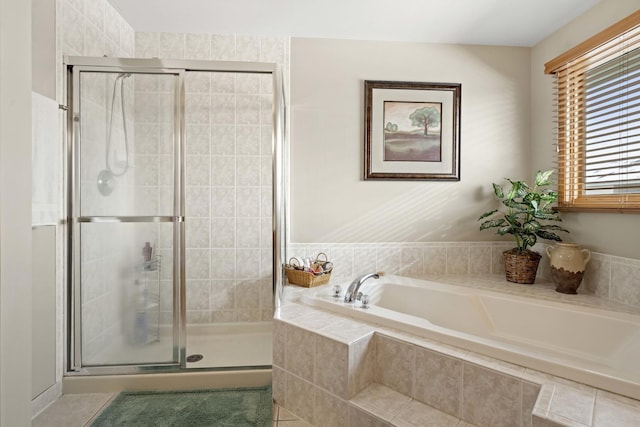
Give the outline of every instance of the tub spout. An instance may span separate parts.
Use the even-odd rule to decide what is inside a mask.
[[[376,273],[366,274],[359,277],[352,281],[345,293],[344,300],[345,303],[353,303],[355,300],[358,293],[359,288],[362,286],[365,281],[371,278],[379,279],[379,277],[385,274],[382,272],[378,272]]]

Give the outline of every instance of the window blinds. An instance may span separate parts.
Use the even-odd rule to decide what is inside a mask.
[[[545,65],[545,72],[554,74],[557,94],[556,104],[559,202],[561,207],[577,207],[603,209],[640,208],[640,13],[637,12]]]

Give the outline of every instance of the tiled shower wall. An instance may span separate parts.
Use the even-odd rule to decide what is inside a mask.
[[[272,315],[271,183],[272,157],[272,76],[251,74],[188,72],[185,77],[186,139],[185,143],[186,267],[187,320],[190,325],[223,322],[251,322],[271,319]],[[251,37],[172,33],[136,33],[136,56],[173,59],[227,60],[273,62],[282,65],[286,77],[288,68],[289,46],[287,38]],[[166,251],[167,240],[161,232],[159,252]],[[166,276],[161,289],[168,291],[170,284]],[[165,311],[163,318],[168,322],[171,312]]]
[[[135,34],[132,28],[106,0],[56,0],[56,27],[57,73],[57,96],[59,102],[67,102],[63,92],[63,79],[62,60],[64,55],[89,56],[134,57],[135,41]]]

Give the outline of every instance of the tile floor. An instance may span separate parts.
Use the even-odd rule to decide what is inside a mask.
[[[97,393],[95,394],[71,394],[62,396],[33,419],[32,427],[81,427],[90,426],[93,421],[98,415],[116,395],[111,393]],[[273,427],[309,427],[310,425],[285,409],[274,404],[273,417]]]

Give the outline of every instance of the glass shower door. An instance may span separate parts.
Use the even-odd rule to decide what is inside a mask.
[[[123,69],[112,71],[87,67],[74,67],[72,110],[74,142],[71,181],[72,232],[70,242],[74,259],[73,280],[73,368],[85,368],[124,365],[177,365],[179,361],[178,319],[179,245],[182,222],[179,213],[179,174],[175,171],[179,154],[179,93],[180,72],[146,73]]]

